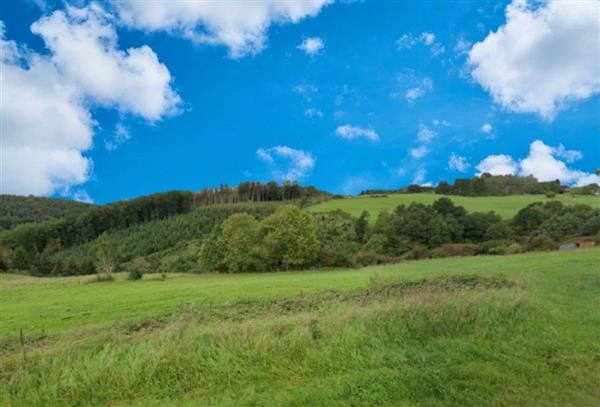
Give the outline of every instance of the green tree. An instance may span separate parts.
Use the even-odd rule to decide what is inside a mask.
[[[360,216],[355,223],[355,231],[357,238],[359,242],[363,243],[367,240],[367,236],[369,231],[369,226],[368,222],[369,214],[367,211],[363,211]]]
[[[24,270],[28,269],[31,263],[31,256],[23,246],[19,246],[13,250],[10,256],[10,265],[12,269],[20,270]]]
[[[263,270],[264,266],[264,261],[263,248],[260,240],[260,223],[253,217],[245,213],[232,214],[222,225],[222,231],[218,241],[218,246],[224,249],[223,264],[228,271],[233,272],[242,272]]]
[[[98,276],[100,280],[112,281],[113,277],[112,274],[115,268],[114,256],[111,247],[111,240],[109,235],[104,231],[97,240],[98,249],[97,253],[98,267]]]
[[[296,269],[312,265],[317,257],[319,245],[315,223],[311,215],[292,205],[285,205],[278,208],[276,212],[263,220],[262,229],[267,257],[270,266],[276,269]]]

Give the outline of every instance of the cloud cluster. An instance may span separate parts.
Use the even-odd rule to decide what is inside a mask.
[[[507,109],[515,112],[536,114],[548,121],[572,102],[585,99],[600,91],[600,2],[580,0],[567,1],[551,0],[541,5],[523,0],[514,0],[506,9],[506,23],[495,32],[491,33],[482,41],[475,44],[469,52],[468,61],[473,79],[491,94],[495,102]]]
[[[310,56],[314,56],[320,53],[320,51],[325,47],[323,40],[319,37],[311,37],[303,40],[302,43],[298,47],[298,49],[302,50],[305,54]]]
[[[84,154],[92,145],[95,122],[89,110],[95,106],[114,108],[123,113],[136,115],[152,121],[178,112],[180,98],[171,87],[171,77],[167,68],[160,63],[155,53],[147,46],[122,50],[117,46],[117,36],[110,17],[98,6],[93,4],[83,8],[67,7],[65,11],[57,11],[35,22],[31,27],[32,32],[41,36],[48,50],[49,54],[39,54],[4,38],[4,23],[0,24],[0,45],[2,49],[3,95],[2,116],[3,148],[1,193],[48,195],[56,192],[69,193],[71,186],[87,182],[93,164]]]
[[[415,86],[408,89],[405,93],[405,99],[409,102],[413,102],[417,99],[425,95],[425,94],[433,89],[433,81],[430,77],[425,77]]]
[[[373,142],[379,142],[379,136],[374,130],[357,126],[347,124],[336,127],[335,134],[340,137],[349,140],[353,140],[359,138],[364,138],[369,140]]]
[[[265,46],[268,28],[273,24],[296,23],[304,18],[317,15],[324,6],[332,2],[332,0],[291,0],[287,1],[271,0],[241,2],[193,1],[181,1],[159,0],[150,1],[128,0],[111,0],[122,23],[128,27],[149,31],[164,31],[193,40],[194,42],[213,45],[223,45],[227,47],[232,58],[237,58],[250,54],[258,54]]]
[[[518,162],[508,155],[493,155],[486,158],[476,167],[479,175],[487,172],[493,175],[520,175],[525,176],[532,175],[540,181],[549,181],[558,180],[566,184],[580,186],[596,183],[600,185],[600,176],[569,168],[565,163],[557,158],[564,157],[574,159],[582,157],[581,153],[573,150],[565,150],[564,146],[552,147],[545,144],[541,140],[537,140],[530,144],[530,150],[528,156]]]
[[[468,162],[466,158],[458,155],[454,153],[452,153],[449,158],[448,165],[449,169],[453,171],[457,171],[463,173],[464,173],[469,169],[471,165]]]
[[[309,176],[315,166],[316,160],[311,153],[285,146],[275,146],[270,148],[259,148],[256,152],[258,158],[268,164],[271,170],[271,173],[274,178],[284,181],[298,181]]]
[[[430,48],[430,51],[433,56],[438,56],[445,52],[445,47],[440,43],[436,41],[436,34],[429,32],[422,32],[421,34],[416,36],[411,33],[404,34],[396,41],[396,45],[398,50],[407,50],[412,48],[419,43],[420,43]]]

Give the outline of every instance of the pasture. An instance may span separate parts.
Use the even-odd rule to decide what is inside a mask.
[[[147,275],[140,281],[90,282],[93,276],[48,279],[3,274],[0,280],[1,344],[0,398],[5,405],[312,405],[597,405],[600,395],[600,249],[565,252],[532,253],[512,256],[455,258],[405,262],[394,265],[347,270],[314,270],[302,272],[228,275]]]
[[[456,204],[462,206],[469,212],[485,212],[494,211],[505,219],[511,218],[521,209],[534,202],[545,202],[556,199],[566,205],[585,204],[596,208],[600,207],[600,197],[592,196],[582,196],[563,194],[550,199],[543,195],[521,195],[499,196],[470,197],[451,195],[446,196]],[[393,211],[400,204],[408,205],[413,202],[427,204],[431,204],[444,195],[440,195],[432,193],[417,193],[413,194],[392,194],[385,196],[359,196],[350,198],[332,199],[309,208],[309,210],[316,212],[324,212],[339,209],[359,217],[363,210],[369,212],[371,216],[370,221],[374,222],[378,214],[381,210]]]

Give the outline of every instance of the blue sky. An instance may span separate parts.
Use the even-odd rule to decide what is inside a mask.
[[[4,193],[63,196],[103,203],[170,189],[194,190],[249,180],[294,179],[337,193],[356,193],[368,188],[396,188],[413,182],[426,185],[484,172],[522,174],[574,184],[598,182],[593,173],[600,165],[600,44],[597,20],[598,2],[501,3],[495,2],[330,2],[319,0],[294,7],[293,1],[265,11],[259,3],[217,3],[214,10],[176,10],[135,1],[130,8],[116,3],[8,2],[0,10],[3,26],[3,149],[2,188]]]

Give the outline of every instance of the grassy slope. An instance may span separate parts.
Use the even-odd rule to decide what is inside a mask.
[[[179,276],[160,281],[83,284],[81,278],[45,279],[5,276],[0,280],[3,347],[0,356],[0,400],[17,405],[90,404],[139,405],[485,405],[599,405],[600,388],[600,249],[560,252],[495,257],[441,259],[362,269],[250,275]],[[43,328],[52,333],[46,338],[29,337],[27,363],[22,361],[18,341],[10,338],[21,325],[27,335]],[[475,287],[437,278],[448,276],[479,276]],[[405,284],[424,279],[433,283],[412,287]],[[155,316],[179,310],[162,319]]]
[[[353,198],[333,199],[309,208],[312,211],[329,211],[337,209],[341,209],[355,216],[359,216],[364,209],[371,213],[371,220],[374,221],[378,213],[384,209],[391,211],[401,204],[409,204],[413,202],[431,204],[443,195],[423,193],[421,194],[393,194],[386,197],[376,197],[362,196]],[[463,206],[469,211],[487,212],[493,210],[504,218],[510,218],[527,205],[534,202],[545,202],[551,199],[541,195],[512,195],[499,197],[477,197],[447,196],[457,204]],[[555,199],[567,204],[583,204],[600,207],[600,198],[592,196],[557,195]]]

